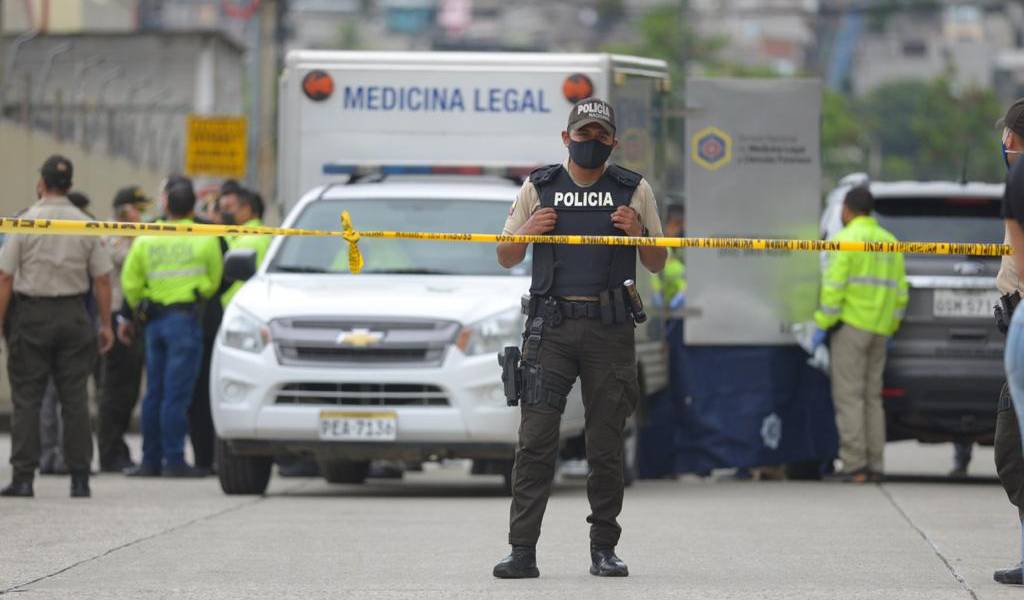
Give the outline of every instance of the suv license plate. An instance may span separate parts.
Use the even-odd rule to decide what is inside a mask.
[[[321,411],[319,418],[319,436],[321,440],[342,441],[392,441],[397,439],[397,414],[393,412],[353,412]]]
[[[936,289],[933,296],[933,316],[938,317],[992,318],[993,310],[999,301],[999,291],[991,290],[946,290]]]

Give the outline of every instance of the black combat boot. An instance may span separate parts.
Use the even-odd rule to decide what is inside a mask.
[[[7,497],[34,497],[33,484],[31,480],[19,480],[15,479],[6,487],[0,490],[0,496]]]
[[[498,578],[514,579],[539,577],[539,571],[536,565],[536,558],[535,547],[529,546],[513,545],[511,553],[503,559],[494,567],[493,575]]]
[[[628,567],[615,553],[613,548],[598,548],[591,546],[591,552],[592,564],[589,572],[593,575],[603,577],[628,577]]]
[[[71,473],[70,497],[75,498],[87,498],[91,497],[91,492],[89,482],[89,473],[86,472]]]
[[[993,577],[996,582],[1009,585],[1019,585],[1024,584],[1024,562],[1014,567],[995,571]]]

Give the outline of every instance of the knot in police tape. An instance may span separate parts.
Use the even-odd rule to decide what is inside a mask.
[[[1003,244],[928,242],[880,242],[858,241],[724,238],[689,238],[563,235],[505,235],[462,233],[383,231],[358,231],[354,228],[350,214],[346,211],[341,214],[341,231],[330,231],[292,228],[232,226],[179,222],[134,223],[68,220],[0,218],[0,233],[30,235],[115,236],[135,237],[142,236],[213,236],[221,237],[258,236],[339,237],[346,243],[350,273],[358,273],[363,269],[364,259],[357,243],[362,239],[402,239],[446,242],[590,245],[710,249],[737,251],[754,254],[765,252],[776,254],[811,251],[892,253],[997,257],[1013,254],[1011,246]]]
[[[360,234],[354,228],[352,224],[350,215],[348,211],[343,211],[341,215],[342,231],[342,236],[348,245],[348,259],[350,272],[355,274],[360,273],[364,265],[364,260],[358,245],[360,238]]]

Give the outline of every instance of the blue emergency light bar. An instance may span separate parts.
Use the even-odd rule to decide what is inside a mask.
[[[514,167],[494,167],[475,165],[364,165],[324,163],[321,171],[325,175],[349,175],[353,176],[390,175],[491,175],[503,177],[524,178],[536,167],[532,166]]]

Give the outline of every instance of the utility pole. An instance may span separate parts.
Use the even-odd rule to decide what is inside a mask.
[[[3,40],[4,24],[4,0],[0,0],[0,90],[6,89],[6,83],[5,79],[6,75],[5,69],[6,61],[6,44]],[[2,119],[4,106],[0,102],[0,119]],[[0,95],[0,101],[2,101],[2,95]]]
[[[278,29],[278,3],[282,0],[264,0],[259,6],[259,43],[258,50],[259,90],[258,128],[259,136],[258,145],[256,149],[258,170],[256,180],[258,188],[268,208],[272,205],[279,206],[276,196],[276,140],[277,134],[276,120],[279,41],[277,37]],[[267,218],[271,216],[268,210]]]
[[[7,65],[7,45],[3,40],[3,0],[0,0],[0,89],[5,89],[6,85],[5,77],[7,77],[7,73],[4,73],[5,65]],[[0,119],[3,119],[3,105],[0,105]]]

